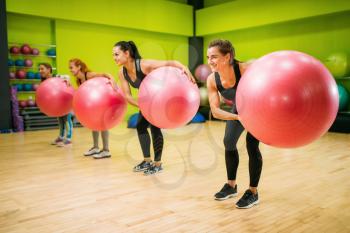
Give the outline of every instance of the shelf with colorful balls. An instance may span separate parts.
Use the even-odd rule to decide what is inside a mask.
[[[344,114],[350,114],[350,54],[343,52],[337,52],[332,53],[328,56],[324,62],[325,65],[334,77],[337,83],[339,98],[339,113]]]
[[[19,102],[20,107],[35,107],[35,92],[39,85],[41,80],[40,74],[38,71],[40,63],[44,62],[48,63],[52,65],[54,72],[56,69],[56,45],[40,44],[33,44],[29,45],[28,43],[9,43],[8,59],[8,63],[10,79],[10,85],[16,87],[17,91],[17,95]]]
[[[18,104],[20,109],[35,108],[37,107],[35,100],[33,97],[34,96],[29,96],[25,99],[23,98],[18,100]]]

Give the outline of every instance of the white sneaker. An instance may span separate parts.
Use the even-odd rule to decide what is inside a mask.
[[[93,155],[93,158],[96,159],[108,158],[112,156],[111,155],[109,151],[100,151],[102,152]]]
[[[88,151],[84,153],[84,156],[91,156],[95,154],[97,154],[101,151],[97,148],[93,148],[95,147],[92,148]]]

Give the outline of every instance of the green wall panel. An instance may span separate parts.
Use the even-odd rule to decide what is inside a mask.
[[[60,19],[78,21],[136,29],[181,35],[191,36],[193,31],[192,16],[192,8],[191,6],[175,2],[160,0],[105,0],[93,1],[71,0],[7,0],[6,3],[8,12]]]
[[[254,0],[238,0],[227,3],[202,9],[196,11],[196,22],[197,20],[196,31],[197,35],[200,36],[236,30],[249,28],[271,24],[300,19],[350,10],[350,1],[346,0],[339,0],[335,1],[327,0],[268,0],[264,1]]]

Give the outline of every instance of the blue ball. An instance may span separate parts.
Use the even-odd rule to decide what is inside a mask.
[[[20,67],[24,66],[24,60],[18,59],[15,61],[15,65],[17,66],[21,66]]]
[[[128,123],[127,127],[130,128],[136,128],[138,119],[139,117],[139,113],[134,113],[136,114],[131,115],[128,121]]]
[[[33,89],[32,88],[32,84],[24,84],[24,88],[23,86],[24,91],[32,91]]]
[[[8,59],[8,66],[14,66],[15,62],[11,59]]]
[[[199,112],[197,113],[196,114],[191,121],[191,123],[202,123],[206,121],[205,117],[200,113]]]
[[[23,84],[16,84],[17,91],[23,91]]]
[[[35,79],[41,79],[41,76],[39,72],[38,71],[35,75]]]
[[[56,50],[53,48],[49,49],[48,49],[46,53],[48,56],[56,56]]]
[[[35,77],[35,73],[31,71],[28,71],[26,75],[28,79],[34,79]]]

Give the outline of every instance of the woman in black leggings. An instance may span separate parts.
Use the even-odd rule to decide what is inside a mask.
[[[145,76],[153,70],[165,66],[173,66],[182,69],[191,81],[195,83],[195,80],[188,69],[178,61],[163,61],[142,59],[134,42],[130,41],[118,41],[113,48],[113,57],[117,65],[123,67],[119,72],[119,78],[121,82],[121,87],[126,96],[127,101],[132,105],[138,107],[138,103],[136,99],[133,98],[131,94],[130,85],[135,88],[139,88],[141,83]],[[161,159],[163,147],[163,136],[161,130],[157,127],[149,123],[140,111],[137,126],[137,131],[139,140],[143,154],[144,159],[141,163],[134,167],[134,172],[139,172],[143,171],[145,175],[149,175],[154,174],[163,170],[161,163]],[[154,152],[155,155],[153,164],[150,156],[150,146],[151,140],[147,129],[150,125]]]
[[[214,117],[219,119],[226,120],[226,126],[224,139],[225,153],[225,157],[228,181],[219,192],[215,194],[215,200],[225,200],[232,197],[237,196],[236,174],[239,162],[239,157],[237,147],[237,142],[244,129],[243,125],[240,122],[235,103],[236,91],[242,73],[247,69],[247,64],[239,62],[235,59],[235,53],[232,44],[226,40],[214,40],[209,44],[207,54],[208,62],[213,72],[207,79],[208,96],[210,104],[211,111]],[[245,192],[241,199],[236,204],[236,208],[249,208],[259,203],[257,188],[262,170],[262,157],[259,148],[259,141],[247,131],[246,141],[249,158],[249,164],[250,186]],[[225,98],[233,101],[232,113],[220,109],[220,100],[218,92]]]

